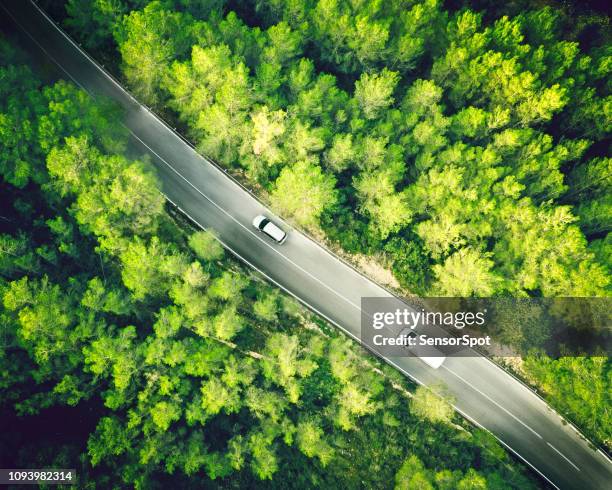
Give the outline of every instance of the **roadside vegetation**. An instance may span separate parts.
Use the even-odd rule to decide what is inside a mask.
[[[416,2],[409,8],[401,2],[370,3],[330,2],[255,2],[244,17],[260,26],[250,26],[222,2],[117,2],[115,11],[102,11],[97,2],[68,1],[65,24],[85,39],[105,27],[104,40],[114,36],[114,47],[102,53],[114,60],[131,89],[143,101],[175,116],[202,151],[226,166],[239,169],[264,190],[274,206],[301,226],[321,228],[349,252],[384,254],[402,284],[412,291],[456,295],[528,294],[586,296],[606,294],[609,280],[605,238],[610,226],[610,167],[605,139],[610,128],[609,45],[592,46],[587,55],[575,41],[561,38],[568,20],[550,7],[484,23],[482,14],[465,9],[449,15],[436,1]]]
[[[165,203],[151,165],[130,153],[117,108],[103,100],[95,101],[68,82],[41,83],[7,41],[0,40],[0,201],[0,346],[0,453],[8,467],[77,467],[80,488],[288,488],[370,488],[414,488],[411,482],[419,482],[419,488],[536,488],[539,483],[506,453],[492,437],[457,418],[446,401],[408,383],[404,377],[362,352],[357,346],[227,255],[210,231],[197,230]]]
[[[53,1],[48,8],[98,57],[108,63],[140,99],[177,123],[201,151],[248,180],[274,208],[300,226],[321,233],[347,253],[369,256],[391,270],[404,290],[423,295],[476,296],[609,296],[610,290],[612,207],[612,170],[608,144],[612,124],[610,18],[578,4],[515,2],[448,2],[446,8],[437,0],[400,2],[296,1],[288,0],[235,2],[137,1],[99,2],[68,0],[63,8]],[[606,358],[549,359],[534,353],[517,366],[519,374],[540,388],[552,403],[607,448],[612,438],[608,413],[611,371]],[[520,328],[512,332],[511,346],[525,348],[530,334]]]

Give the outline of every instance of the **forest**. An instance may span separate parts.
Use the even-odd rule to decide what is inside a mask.
[[[526,295],[604,296],[609,288],[610,165],[606,140],[610,129],[610,45],[595,38],[586,54],[577,41],[562,38],[569,20],[550,7],[484,23],[483,13],[463,9],[450,15],[437,1],[411,2],[240,2],[238,14],[222,2],[85,2],[69,0],[64,23],[89,48],[115,65],[138,99],[176,118],[201,151],[259,185],[273,207],[302,227],[319,227],[348,252],[378,255],[390,265],[400,283],[412,292],[459,296]]]
[[[203,152],[259,190],[259,196],[281,215],[347,253],[366,256],[392,271],[403,293],[436,296],[520,296],[571,297],[609,296],[612,249],[612,162],[608,154],[612,121],[610,21],[604,14],[549,2],[534,9],[531,2],[443,4],[438,0],[374,2],[277,0],[265,2],[181,1],[68,1],[63,7],[52,1],[47,8],[83,45],[114,70],[138,98],[175,123]],[[609,447],[612,435],[607,406],[610,402],[612,374],[608,360],[576,357],[552,360],[534,352],[512,368],[597,441]],[[530,346],[529,326],[520,326],[504,341],[521,352]]]
[[[173,122],[201,151],[258,189],[259,196],[297,227],[319,234],[349,254],[366,255],[392,271],[403,291],[425,296],[609,296],[612,255],[612,163],[608,152],[612,122],[610,25],[607,15],[553,2],[489,2],[294,0],[227,2],[220,0],[72,0],[40,2],[84,47],[111,69],[139,99]],[[114,107],[93,102],[66,82],[41,82],[6,41],[1,45],[0,167],[3,203],[0,274],[3,334],[2,373],[3,411],[29,417],[59,407],[82,407],[91,419],[91,433],[52,451],[59,459],[79,455],[93,485],[108,485],[106,467],[120,468],[119,480],[145,488],[164,473],[181,479],[202,471],[225,486],[292,480],[343,489],[367,481],[371,487],[426,488],[526,488],[531,482],[490,438],[457,420],[440,401],[417,402],[431,393],[411,387],[243,268],[220,249],[210,232],[194,231],[164,204],[148,162],[125,156],[126,136],[113,125]],[[536,352],[522,360],[519,370],[561,412],[608,449],[612,443],[612,424],[609,413],[612,374],[608,357],[549,358]],[[529,331],[518,331],[510,342],[520,348],[529,344]],[[421,408],[441,405],[442,421]],[[18,457],[42,458],[32,447]]]
[[[418,483],[423,488],[539,488],[539,482],[510,457],[489,433],[474,428],[455,415],[448,401],[408,382],[403,376],[362,352],[356,345],[226,254],[212,231],[197,230],[165,203],[151,164],[131,151],[126,132],[114,122],[121,116],[110,102],[93,99],[66,81],[42,81],[24,62],[24,57],[5,40],[0,40],[0,133],[3,148],[0,159],[2,210],[0,234],[0,319],[2,346],[0,353],[0,452],[3,464],[13,467],[76,467],[80,488],[285,488],[288,480],[294,488],[409,488]]]

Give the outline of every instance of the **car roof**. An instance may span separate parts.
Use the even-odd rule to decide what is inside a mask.
[[[286,233],[280,228],[272,222],[270,221],[264,226],[263,231],[273,237],[275,240],[280,241],[285,237]]]

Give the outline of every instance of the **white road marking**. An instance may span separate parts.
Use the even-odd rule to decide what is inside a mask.
[[[563,458],[578,471],[581,471],[580,468],[576,465],[567,457],[560,451],[558,449],[548,442],[547,443],[548,447],[549,446],[557,453]]]
[[[558,490],[561,489],[556,485],[547,477],[524,457],[495,434],[491,432],[470,416],[458,408],[454,406],[455,410],[472,423],[478,427],[492,435],[505,447],[519,458],[524,462],[544,479],[551,485]]]
[[[492,366],[501,371],[505,374],[508,375],[514,379],[527,391],[549,410],[553,410],[540,395],[533,391],[533,389],[527,386],[524,381],[523,381],[511,372],[503,368],[494,362],[486,356],[481,356],[481,358],[488,362]]]
[[[541,435],[532,428],[517,417],[504,407],[498,403],[486,394],[471,384],[465,379],[443,364],[441,367],[449,372],[455,376],[469,386],[502,410],[534,434],[539,438],[543,439]]]
[[[597,453],[598,453],[607,461],[605,462],[610,462],[610,457],[606,454],[599,448],[597,448]]]

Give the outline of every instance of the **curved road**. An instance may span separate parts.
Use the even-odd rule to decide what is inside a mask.
[[[166,196],[199,225],[216,230],[225,246],[246,262],[357,340],[360,333],[361,297],[389,297],[389,293],[336,258],[316,243],[296,231],[290,233],[286,242],[280,248],[255,231],[249,223],[257,213],[271,214],[267,209],[210,162],[195,152],[190,146],[117,84],[29,1],[0,0],[4,22],[34,59],[48,58],[61,69],[61,75],[72,80],[93,96],[101,94],[116,100],[126,111],[125,124],[143,151],[150,154],[158,172]],[[457,357],[447,359],[439,369],[433,370],[417,358],[388,358],[387,362],[418,382],[427,385],[443,383],[456,399],[455,408],[476,425],[486,428],[552,485],[562,489],[612,489],[612,463],[602,453],[591,448],[572,426],[567,424],[539,398],[522,384],[483,357]]]

